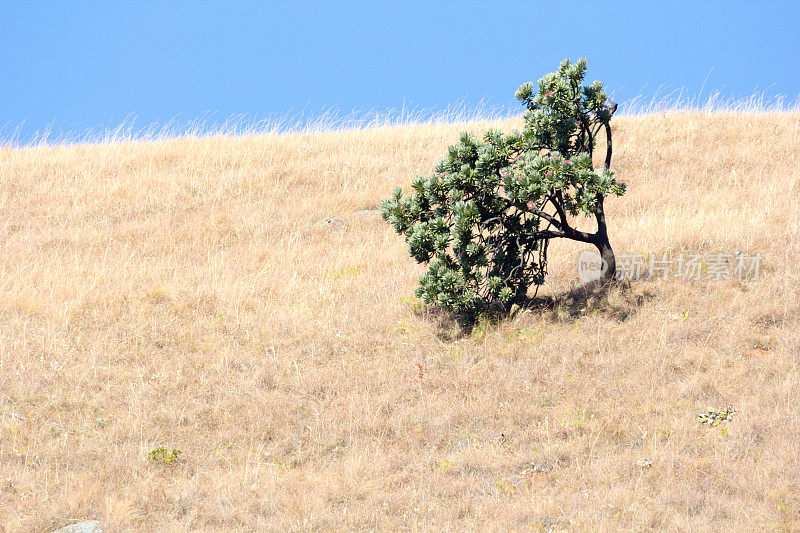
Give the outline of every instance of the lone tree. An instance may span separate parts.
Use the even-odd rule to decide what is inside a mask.
[[[612,142],[610,119],[618,106],[609,100],[600,81],[583,86],[587,60],[582,58],[573,63],[565,58],[557,71],[538,80],[538,92],[530,81],[517,88],[516,96],[526,107],[523,132],[486,131],[481,140],[464,132],[456,145],[449,147],[445,159],[438,163],[432,175],[414,177],[410,194],[404,196],[400,187],[382,205],[382,215],[400,234],[404,234],[413,258],[429,265],[415,292],[426,304],[436,304],[470,318],[487,309],[509,310],[512,304],[525,298],[529,287],[544,283],[549,239],[565,238],[596,245],[604,264],[602,283],[613,280],[616,269],[614,253],[609,241],[603,203],[607,195],[624,195],[626,185],[616,180],[611,170]],[[596,171],[592,158],[601,131],[605,132],[606,147],[604,165]],[[574,220],[579,214],[596,219],[597,231],[590,233],[577,229]]]

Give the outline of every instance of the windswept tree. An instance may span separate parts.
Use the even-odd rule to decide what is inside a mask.
[[[530,286],[544,283],[549,239],[565,238],[596,245],[604,264],[601,282],[612,281],[616,270],[614,253],[608,238],[604,201],[608,195],[624,195],[625,185],[615,179],[611,170],[612,140],[610,121],[617,106],[609,100],[600,81],[583,86],[587,60],[580,59],[573,63],[565,59],[557,71],[541,77],[536,86],[530,82],[519,86],[515,95],[526,107],[523,130],[507,134],[489,129],[480,139],[463,132],[457,144],[449,147],[446,157],[436,165],[433,175],[414,177],[409,195],[399,188],[382,205],[382,215],[408,242],[412,258],[428,265],[428,271],[422,275],[416,293],[423,301],[471,317],[490,308],[508,310],[513,303],[524,299]],[[605,157],[601,168],[595,170],[592,159],[600,137],[605,139]],[[596,232],[581,231],[575,223],[578,216],[595,218]]]

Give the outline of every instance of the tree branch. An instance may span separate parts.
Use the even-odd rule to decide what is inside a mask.
[[[558,214],[561,221],[561,226],[569,227],[568,220],[565,212],[563,208],[563,198],[560,190],[557,190],[548,197],[548,199],[554,206]]]
[[[606,123],[605,127],[607,139],[606,146],[607,144],[607,149],[606,156],[604,164],[604,169],[609,171],[610,167],[612,154],[612,136],[610,123]],[[616,110],[616,103],[614,107]]]
[[[529,211],[533,214],[538,216],[544,219],[557,228],[562,229],[562,223],[560,222],[551,215],[542,210],[535,208],[529,208]]]

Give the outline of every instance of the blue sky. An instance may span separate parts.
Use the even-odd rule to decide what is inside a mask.
[[[725,96],[746,97],[757,89],[796,98],[800,92],[800,1],[534,2],[301,2],[165,2],[145,1],[51,2],[7,0],[0,2],[0,135],[24,121],[20,141],[47,126],[87,128],[116,123],[135,114],[138,126],[177,117],[187,120],[211,112],[218,118],[240,114],[261,117],[285,113],[315,113],[333,107],[345,113],[355,109],[411,107],[441,108],[462,99],[472,102],[485,98],[497,105],[512,105],[515,87],[554,69],[562,58],[588,57],[590,79],[602,79],[620,100],[685,87],[690,94],[720,90]]]

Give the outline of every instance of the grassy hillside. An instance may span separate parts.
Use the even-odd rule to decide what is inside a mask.
[[[800,528],[800,114],[671,114],[615,119],[615,169],[630,187],[625,197],[607,202],[611,239],[617,253],[761,253],[763,260],[757,281],[640,280],[588,300],[577,290],[576,257],[585,245],[560,243],[551,247],[550,276],[538,304],[499,324],[483,324],[464,337],[412,299],[420,267],[407,255],[405,242],[370,212],[395,186],[429,170],[462,128],[479,131],[488,125],[410,126],[364,131],[0,150],[0,529],[41,531],[84,519],[98,519],[110,530],[345,529],[622,529],[742,530]],[[737,409],[734,419],[714,428],[697,422],[697,413],[728,406]],[[158,446],[183,451],[171,465],[147,459]],[[493,124],[509,130],[515,122]]]

